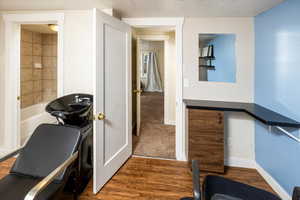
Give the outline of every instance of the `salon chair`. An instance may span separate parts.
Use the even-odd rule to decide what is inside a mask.
[[[50,115],[56,118],[58,123],[62,126],[73,126],[81,129],[81,141],[79,153],[78,157],[79,171],[78,183],[79,193],[83,192],[90,180],[93,174],[93,160],[92,162],[93,153],[93,96],[89,94],[75,93],[64,96],[58,98],[48,103],[45,109]]]
[[[202,188],[203,194],[201,193],[200,186],[200,176],[199,169],[197,161],[193,160],[192,163],[193,180],[194,192],[193,190],[194,197],[189,197],[181,198],[181,200],[202,200],[200,199],[207,200],[282,200],[277,196],[264,190],[259,189],[255,187],[225,178],[218,176],[213,175],[209,175],[205,177],[204,183]],[[295,187],[294,189],[293,196],[292,200],[300,200],[300,187]]]
[[[77,198],[76,183],[76,178],[78,175],[77,165],[78,159],[78,150],[81,138],[80,129],[72,127],[63,126],[52,124],[41,124],[36,129],[24,146],[0,158],[0,162],[1,162],[18,154],[18,155],[8,175],[0,180],[0,199],[7,200],[52,200],[58,198],[64,190],[66,183],[74,188],[72,194],[75,200]]]

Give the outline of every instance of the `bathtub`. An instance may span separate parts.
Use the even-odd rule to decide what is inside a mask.
[[[55,123],[56,121],[57,120],[44,110],[47,104],[48,103],[39,103],[41,104],[37,104],[21,109],[21,122],[20,126],[21,138],[20,136],[21,141],[21,145],[25,142],[27,138],[31,135],[37,126],[42,123]]]

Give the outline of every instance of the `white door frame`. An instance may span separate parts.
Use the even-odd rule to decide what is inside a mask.
[[[5,145],[6,149],[10,150],[16,148],[20,146],[20,127],[16,124],[20,124],[20,101],[17,100],[17,97],[20,96],[20,64],[21,55],[20,57],[21,24],[58,24],[59,26],[58,36],[57,69],[57,95],[58,97],[63,95],[63,37],[64,13],[41,13],[27,14],[22,13],[20,14],[7,14],[3,15],[4,22],[5,40],[5,57],[4,55],[5,63],[4,69],[5,77],[4,95],[5,115],[4,121],[5,141]]]
[[[141,28],[145,27],[162,26],[174,26],[175,28],[176,36],[175,40],[176,46],[176,55],[177,65],[176,72],[177,70],[176,81],[176,160],[187,161],[186,150],[186,144],[185,121],[185,107],[183,101],[183,28],[184,18],[123,18],[122,20],[132,26]]]

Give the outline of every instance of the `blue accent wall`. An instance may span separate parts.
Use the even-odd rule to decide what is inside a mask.
[[[279,5],[255,17],[256,56],[255,81],[255,102],[296,120],[300,122],[300,0],[287,0]],[[288,137],[274,130],[270,133],[265,126],[256,121],[255,130],[255,143],[256,161],[290,194],[292,194],[293,187],[297,185],[300,186],[300,144]],[[299,134],[295,130],[294,135]]]
[[[236,41],[235,36],[234,34],[222,34],[217,36],[214,40],[209,43],[214,46],[214,54],[216,58],[212,63],[215,67],[215,70],[208,70],[208,81],[221,82],[235,82],[236,80],[236,62],[235,45]]]

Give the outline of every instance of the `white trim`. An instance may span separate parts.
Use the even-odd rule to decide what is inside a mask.
[[[230,157],[226,159],[225,160],[224,162],[226,166],[235,167],[247,168],[256,169],[256,162],[254,160],[250,160],[236,157]]]
[[[139,34],[138,36],[137,34],[137,39],[143,40],[154,41],[164,41],[169,40],[169,36],[167,35],[162,34],[156,35],[145,35]]]
[[[139,158],[151,159],[156,160],[161,160],[172,161],[176,161],[176,159],[172,159],[157,157],[146,156],[138,155],[132,155],[132,157]]]
[[[169,125],[176,125],[176,121],[173,121],[165,118],[164,120],[164,124]]]
[[[291,196],[287,193],[285,189],[281,187],[281,185],[261,166],[257,163],[256,164],[256,168],[259,173],[272,188],[280,197],[281,199],[288,200],[292,200]]]
[[[113,8],[104,8],[106,9],[101,9],[102,12],[111,16],[115,15],[114,14],[114,12]]]
[[[57,95],[62,97],[63,93],[63,37],[64,13],[34,13],[36,14],[28,13],[21,13],[19,14],[5,14],[3,15],[5,31],[5,67],[5,89],[4,96],[5,112],[4,127],[6,142],[5,146],[10,149],[18,148],[20,145],[20,127],[16,124],[20,124],[20,101],[17,100],[17,96],[20,96],[20,33],[21,35],[20,26],[22,24],[46,24],[55,23],[59,25],[58,37],[58,41],[57,66]]]
[[[123,21],[130,25],[135,27],[144,28],[156,26],[176,26],[181,24],[182,23],[183,23],[184,18],[182,17],[156,17],[150,17],[148,18],[122,18],[122,22]]]
[[[123,18],[122,20],[130,25],[134,27],[142,27],[165,26],[175,26],[176,38],[175,37],[176,49],[177,68],[176,87],[176,160],[187,161],[186,144],[185,121],[185,107],[183,101],[183,43],[183,28],[184,18],[178,18]]]
[[[0,156],[1,156],[8,153],[9,151],[10,153],[10,150],[5,148],[0,148]]]

